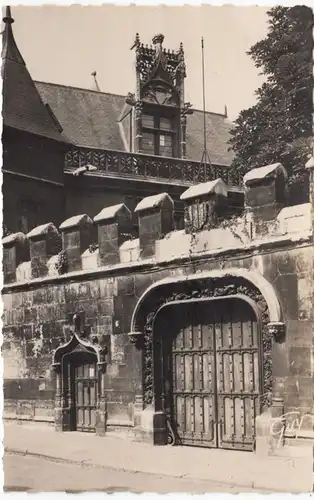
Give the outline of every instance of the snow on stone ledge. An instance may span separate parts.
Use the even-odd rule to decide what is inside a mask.
[[[198,184],[187,189],[180,197],[181,200],[186,200],[194,198],[198,198],[202,196],[211,194],[212,193],[219,194],[224,196],[228,196],[228,188],[224,181],[220,177],[219,179]]]
[[[58,276],[59,274],[56,266],[57,266],[59,256],[58,255],[54,255],[48,260],[47,264],[48,272],[48,276],[54,277],[52,276]]]
[[[32,279],[31,266],[31,261],[26,261],[28,262],[23,262],[19,265],[17,266],[16,271],[16,280],[17,282],[21,282],[28,281]]]
[[[162,194],[154,195],[146,197],[139,202],[134,211],[134,212],[138,212],[160,206],[166,201],[170,202],[172,205],[174,204],[172,198],[166,193],[160,193]]]
[[[293,233],[297,233],[310,230],[312,222],[311,219],[311,205],[312,204],[308,203],[298,205],[285,207],[281,210],[277,217],[277,220],[279,224],[281,234]]]
[[[116,205],[107,207],[105,208],[93,218],[94,222],[98,222],[108,220],[114,218],[118,216],[119,212],[125,212],[129,217],[131,216],[131,212],[130,211],[125,204],[121,203]]]
[[[314,159],[312,155],[306,163],[305,166],[306,169],[314,169]]]
[[[27,237],[30,239],[40,236],[42,236],[47,234],[51,231],[55,233],[57,232],[57,230],[53,223],[51,222],[44,224],[36,227],[27,234]]]
[[[251,182],[261,180],[266,178],[269,177],[274,174],[281,173],[284,175],[285,179],[287,179],[287,173],[285,169],[281,163],[274,163],[276,164],[267,165],[262,167],[256,168],[253,169],[246,174],[244,175],[243,180],[244,185]]]
[[[190,234],[186,234],[184,230],[174,231],[161,240],[156,241],[156,261],[167,261],[172,259],[190,255],[192,253],[193,255],[230,248],[240,248],[250,243],[250,237],[247,231],[245,219],[240,218],[228,227],[219,227],[214,229],[201,231],[192,237]]]
[[[122,263],[126,263],[135,262],[139,260],[140,256],[140,246],[139,239],[134,239],[132,240],[128,240],[123,243],[120,247],[119,249],[120,261]]]
[[[21,232],[17,232],[9,235],[3,238],[2,242],[3,246],[9,246],[14,243],[18,241],[24,243],[26,239],[26,235],[25,234]]]
[[[92,223],[92,221],[88,215],[86,214],[79,214],[81,215],[74,216],[64,221],[59,227],[60,230],[67,229],[78,226],[85,223]]]
[[[99,249],[96,249],[96,250],[92,252],[88,249],[86,250],[85,250],[81,256],[82,268],[82,270],[86,270],[97,269],[98,265],[98,261]]]

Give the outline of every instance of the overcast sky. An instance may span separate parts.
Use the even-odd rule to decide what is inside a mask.
[[[13,27],[17,43],[33,78],[39,80],[87,88],[92,88],[92,79],[91,72],[96,70],[99,84],[102,91],[126,95],[130,91],[134,91],[135,81],[135,72],[134,67],[135,53],[130,50],[137,31],[143,43],[150,43],[153,36],[162,32],[165,36],[164,47],[177,50],[181,41],[184,45],[187,67],[186,92],[186,101],[190,101],[195,108],[202,108],[201,62],[200,37],[204,36],[205,48],[206,101],[206,109],[223,114],[225,103],[228,107],[228,117],[235,119],[239,111],[254,103],[254,90],[261,84],[261,78],[246,52],[250,46],[264,37],[267,31],[266,7],[204,6],[186,6],[182,7],[162,6],[116,6],[112,5],[94,6],[83,6],[75,5],[67,7],[47,5],[43,6],[12,6],[12,15],[15,20]]]

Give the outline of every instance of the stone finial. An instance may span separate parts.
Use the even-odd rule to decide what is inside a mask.
[[[165,38],[163,34],[158,34],[154,36],[152,40],[153,45],[158,45],[162,46],[164,39]]]
[[[139,236],[141,252],[141,257],[150,257],[155,255],[155,241],[164,237],[164,235],[172,231],[174,226],[174,219],[173,215],[174,209],[174,203],[171,197],[166,193],[162,193],[157,195],[149,196],[140,201],[136,207],[134,212],[138,213],[139,221]]]
[[[7,236],[2,240],[3,248],[3,264],[4,282],[5,284],[15,282],[16,280],[16,271],[18,266],[23,262],[29,261],[29,241],[26,237],[24,233],[18,232]]]
[[[62,250],[66,253],[68,266],[68,272],[80,270],[82,267],[81,255],[93,241],[93,222],[88,215],[82,213],[81,215],[73,216],[62,223],[59,228],[62,234]]]
[[[116,264],[120,262],[119,249],[123,242],[130,238],[131,234],[131,211],[123,204],[116,205],[104,208],[101,212],[94,217],[94,222],[97,227],[99,251],[99,264],[102,265]]]
[[[47,263],[50,258],[58,253],[60,249],[60,237],[57,229],[52,222],[35,227],[35,228],[26,235],[30,241],[30,250],[31,266],[32,278],[36,278],[48,275],[48,270]]]
[[[2,60],[4,61],[8,60],[9,61],[13,61],[19,64],[25,65],[24,60],[17,46],[14,36],[12,26],[13,22],[14,24],[14,19],[12,18],[10,6],[6,6],[5,12],[5,16],[3,17],[4,29],[2,33],[3,37],[2,44]]]

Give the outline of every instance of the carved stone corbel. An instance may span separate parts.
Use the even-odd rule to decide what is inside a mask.
[[[101,361],[103,362],[98,362],[97,365],[98,369],[100,373],[105,373],[107,364],[106,361]]]
[[[130,341],[133,345],[137,345],[135,344],[142,338],[143,334],[143,332],[135,331],[128,333],[128,337]]]
[[[52,363],[51,366],[52,370],[57,374],[60,374],[61,372],[61,363],[59,362],[55,363]]]
[[[284,340],[286,332],[286,327],[285,323],[281,322],[269,322],[267,326],[269,335],[273,337],[276,342],[281,342]]]

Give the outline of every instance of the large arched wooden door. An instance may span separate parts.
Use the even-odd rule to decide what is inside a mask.
[[[261,377],[260,344],[257,318],[251,304],[239,298],[225,298],[192,302],[188,301],[169,304],[160,311],[155,322],[155,383],[156,405],[167,412],[171,420],[178,443],[197,446],[228,448],[232,449],[251,450],[253,445],[255,432],[255,418],[259,411],[260,383]]]

